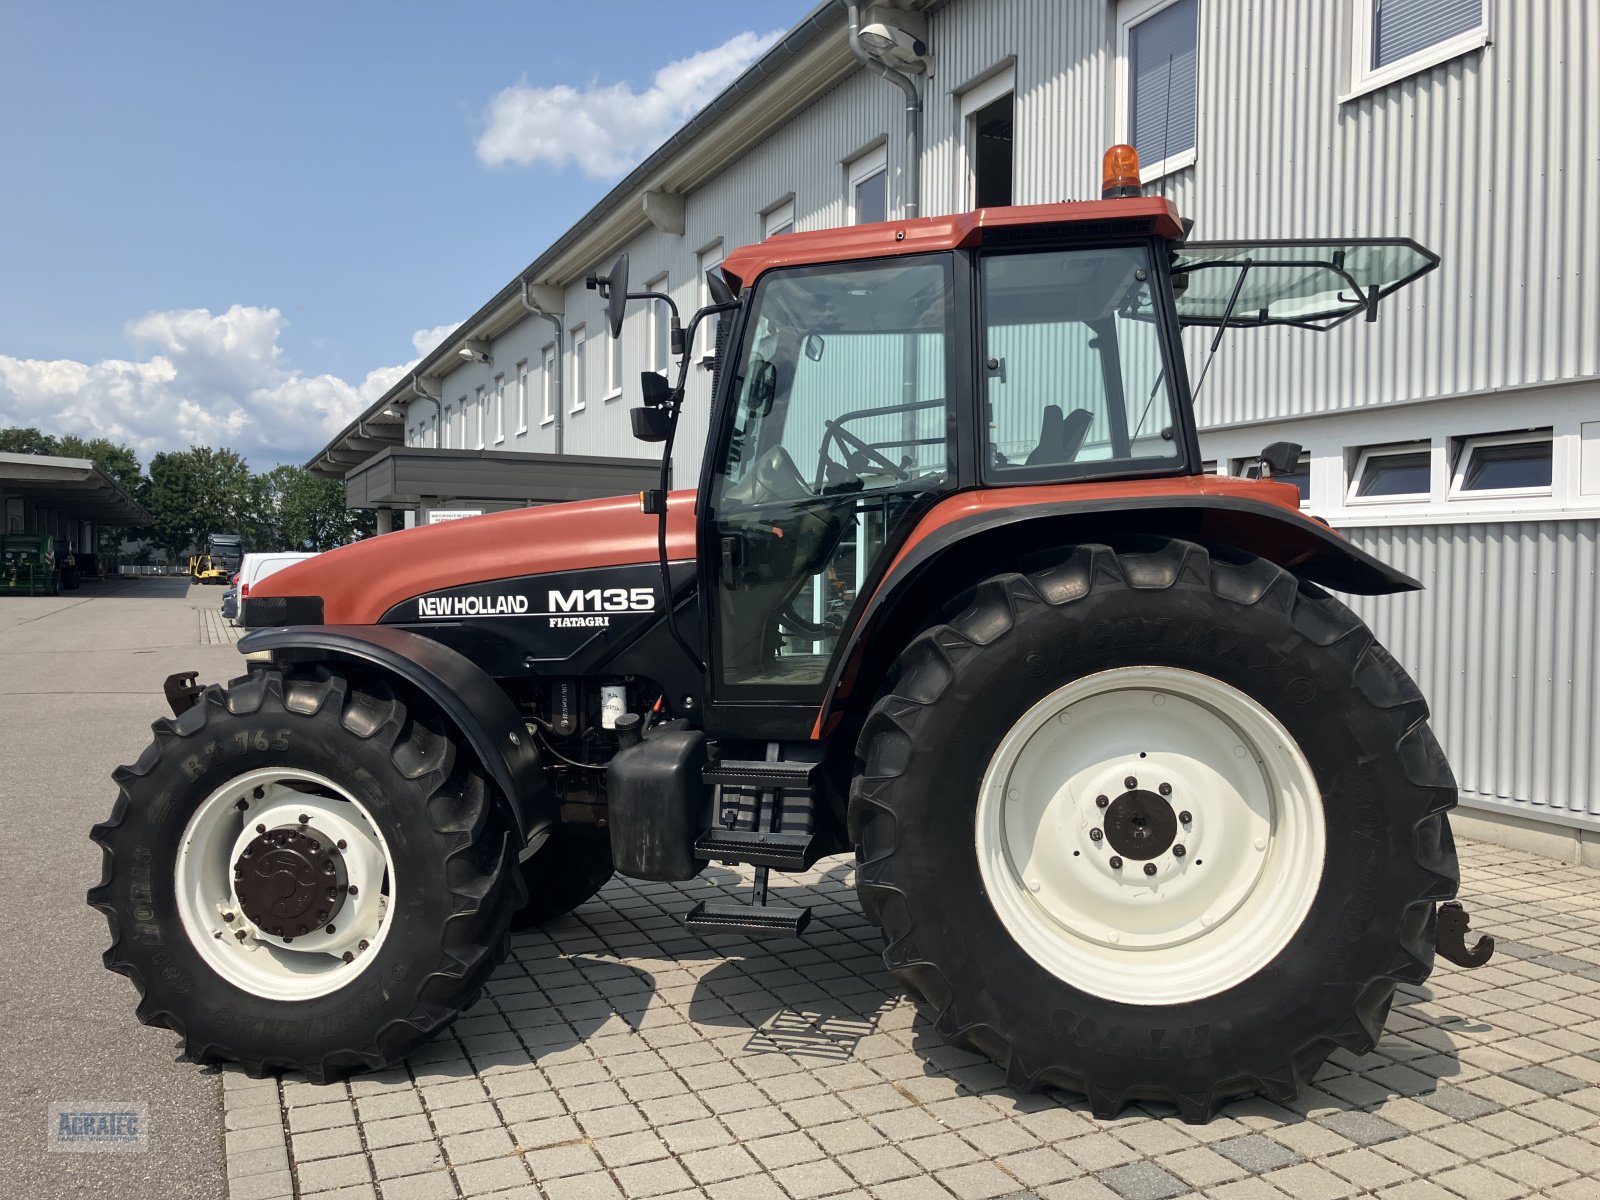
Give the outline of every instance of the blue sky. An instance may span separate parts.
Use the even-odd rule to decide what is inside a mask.
[[[39,424],[54,432],[123,437],[145,454],[197,440],[240,447],[259,466],[302,459],[429,342],[431,329],[462,320],[588,208],[623,173],[809,8],[809,0],[567,3],[210,3],[0,3],[7,61],[0,92],[0,424]]]

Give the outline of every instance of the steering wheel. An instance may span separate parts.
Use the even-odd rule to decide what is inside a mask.
[[[726,489],[723,495],[725,500],[740,505],[751,505],[774,501],[793,501],[809,498],[813,493],[784,447],[777,446],[763,453],[740,480]]]
[[[844,428],[838,420],[827,420],[825,424],[826,433],[819,451],[818,478],[817,488],[819,493],[826,482],[829,437],[837,439],[842,446],[852,448],[847,463],[842,464],[858,476],[860,472],[859,459],[864,458],[881,466],[885,472],[901,482],[912,478],[906,470],[854,433]]]

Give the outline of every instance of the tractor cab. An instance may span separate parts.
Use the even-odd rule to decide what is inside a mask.
[[[1028,487],[1088,498],[1109,481],[1165,481],[1202,475],[1182,329],[1210,325],[1212,355],[1229,327],[1287,325],[1323,330],[1361,313],[1373,319],[1380,299],[1436,266],[1437,257],[1404,238],[1329,242],[1192,243],[1171,201],[1142,196],[1119,147],[1107,155],[1107,200],[985,209],[970,213],[778,236],[732,254],[710,283],[722,302],[695,316],[687,335],[712,312],[720,313],[713,411],[696,510],[701,628],[690,635],[706,673],[709,727],[728,733],[803,736],[831,685],[843,683],[842,639],[862,626],[863,609],[932,510],[960,493]],[[682,402],[682,388],[648,373],[635,431],[650,441],[665,437]],[[604,280],[618,334],[626,288],[626,256]]]

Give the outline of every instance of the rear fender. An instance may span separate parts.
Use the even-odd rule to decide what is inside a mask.
[[[1165,495],[1157,497],[1064,501],[979,511],[913,536],[882,579],[837,659],[813,734],[815,738],[833,732],[846,714],[871,700],[884,673],[906,643],[948,602],[981,579],[1042,560],[1060,547],[1153,535],[1186,539],[1212,547],[1227,547],[1271,561],[1301,578],[1343,592],[1372,595],[1421,590],[1421,583],[1359,549],[1318,520],[1273,504],[1238,497]]]
[[[241,639],[237,648],[247,655],[266,653],[283,662],[360,662],[394,676],[429,698],[457,728],[492,780],[525,845],[538,846],[556,818],[556,805],[545,781],[540,756],[518,710],[497,682],[462,654],[432,639],[389,626],[277,626],[254,631]]]

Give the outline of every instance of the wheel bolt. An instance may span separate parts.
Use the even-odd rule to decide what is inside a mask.
[[[347,891],[350,896],[356,896],[358,893],[358,889],[357,885],[352,884],[347,886]]]
[[[223,916],[224,921],[231,924],[235,919],[235,914],[231,912],[225,912]]]
[[[256,799],[260,799],[264,797],[264,787],[258,786],[253,789],[253,795]]]
[[[320,910],[317,915],[317,923],[322,924],[327,922],[328,918],[328,912],[325,910]]]
[[[303,826],[309,824],[310,816],[307,814],[303,813],[299,815],[299,823]]]
[[[1124,863],[1120,856],[1112,856],[1109,860],[1109,866],[1113,869],[1120,869]]]
[[[1159,793],[1164,796],[1170,796],[1172,792],[1172,787],[1170,783],[1163,782],[1159,786]]]
[[[342,839],[336,842],[337,848],[342,851],[347,848],[347,842]]]
[[[347,964],[353,962],[354,958],[354,953],[347,951],[342,954],[342,961]]]
[[[365,950],[368,948],[369,944],[367,940],[363,939],[358,942],[358,949]]]
[[[291,936],[285,936],[281,939],[285,945],[292,943],[293,939]]]
[[[1144,872],[1147,876],[1154,876],[1157,872],[1157,866],[1152,862],[1147,862],[1143,868]]]
[[[1172,851],[1174,857],[1179,858],[1185,857],[1186,849],[1184,845],[1180,843],[1173,846]]]
[[[236,806],[240,811],[248,809],[248,800],[244,798],[240,798],[236,803]]]
[[[333,935],[336,931],[336,927],[332,924],[328,924],[324,931],[326,934]]]
[[[1092,828],[1089,832],[1090,839],[1094,842],[1098,843],[1102,840],[1103,836],[1102,830],[1098,828]]]
[[[326,896],[329,901],[336,900],[338,896],[338,889],[335,887],[329,887],[326,891]]]
[[[1108,808],[1109,802],[1109,798],[1104,794],[1097,796],[1096,801],[1097,806],[1102,809]]]
[[[1191,813],[1186,810],[1179,812],[1179,818],[1180,822],[1187,824],[1191,822],[1192,818]]]
[[[266,833],[266,826],[263,824],[258,824],[256,827],[256,831],[258,834],[262,834]]]
[[[1137,778],[1131,775],[1125,778],[1125,787],[1130,790],[1137,788]]]
[[[236,932],[235,936],[237,940],[242,941],[247,939],[247,932],[242,929]]]

